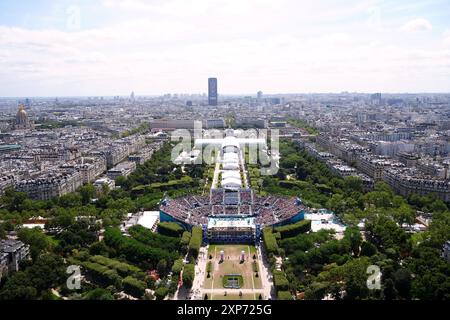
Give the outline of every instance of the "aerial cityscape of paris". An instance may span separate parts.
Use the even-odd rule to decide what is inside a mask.
[[[450,1],[435,0],[319,0],[73,0],[0,1],[0,302],[31,300],[83,301],[87,300],[146,301],[151,304],[183,302],[177,314],[210,317],[219,310],[195,303],[223,302],[222,316],[239,313],[268,316],[279,299],[295,306],[313,300],[345,301],[375,300],[380,301],[450,300]]]

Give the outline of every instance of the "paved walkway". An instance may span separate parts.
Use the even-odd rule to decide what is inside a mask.
[[[193,285],[191,289],[191,299],[193,300],[197,300],[202,299],[202,292],[201,292],[204,282],[206,275],[206,266],[208,258],[208,246],[204,247],[206,246],[200,248],[198,257],[197,262],[195,266],[195,276]]]
[[[251,294],[254,295],[254,300],[258,300],[260,294],[264,300],[264,296],[265,292],[263,289],[228,289],[223,288],[219,289],[204,289],[203,288],[201,297],[202,295],[203,299],[205,294],[208,294],[210,300],[212,297],[210,296],[214,295],[216,299],[216,300],[220,300],[220,297],[224,297],[226,292],[228,296],[229,295],[237,296],[241,293],[243,295],[247,295]]]
[[[258,259],[259,265],[260,275],[264,291],[264,295],[263,295],[265,299],[274,299],[275,295],[275,291],[273,283],[273,278],[270,271],[270,267],[268,263],[268,259],[264,249],[263,250],[263,245],[257,245],[257,249],[258,255],[261,259]]]

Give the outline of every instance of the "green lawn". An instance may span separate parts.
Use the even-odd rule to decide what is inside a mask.
[[[212,263],[212,271],[209,278],[206,276],[204,284],[204,287],[208,289],[220,289],[224,288],[224,281],[223,277],[227,275],[234,274],[241,275],[243,280],[242,289],[262,289],[262,284],[261,279],[256,277],[252,267],[253,261],[253,257],[256,253],[256,250],[254,246],[244,245],[236,244],[238,245],[210,245],[208,252],[208,260],[210,255],[213,258],[210,260]],[[245,251],[245,261],[241,264],[240,259],[241,251]],[[220,251],[224,249],[224,261],[220,263]]]

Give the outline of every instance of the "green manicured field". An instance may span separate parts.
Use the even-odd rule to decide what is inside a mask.
[[[240,275],[224,275],[222,279],[222,284],[224,288],[241,288],[243,285],[243,277]]]
[[[256,274],[253,269],[253,262],[255,261],[252,256],[256,255],[256,250],[254,246],[244,245],[210,245],[208,253],[208,260],[213,264],[211,270],[209,279],[206,274],[204,285],[204,288],[209,289],[224,289],[224,276],[231,275],[238,275],[242,276],[242,283],[240,279],[241,289],[261,289],[262,287],[261,281],[259,277],[255,277]],[[245,261],[241,264],[240,259],[241,251],[245,251]],[[220,263],[220,251],[224,249],[224,261]],[[213,259],[209,259],[210,255]]]

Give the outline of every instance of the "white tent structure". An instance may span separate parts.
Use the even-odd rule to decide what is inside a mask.
[[[238,170],[226,170],[222,171],[222,179],[232,178],[239,179],[241,178],[240,171]]]
[[[241,189],[241,181],[240,179],[232,178],[222,179],[222,185],[225,189],[234,190],[238,190],[240,187]]]
[[[238,154],[234,153],[224,153],[223,156],[222,165],[224,170],[239,170],[239,158]]]
[[[244,155],[241,155],[241,148],[244,148],[246,145],[251,146],[257,146],[263,149],[267,148],[266,140],[264,139],[249,137],[251,138],[239,138],[235,136],[236,132],[232,130],[226,132],[227,136],[223,138],[213,139],[212,138],[200,139],[195,139],[195,147],[200,149],[206,146],[212,146],[218,149],[220,148],[221,156],[221,170],[222,177],[220,182],[222,187],[229,190],[235,190],[242,188],[241,171],[241,159]],[[245,172],[243,172],[245,180]]]

